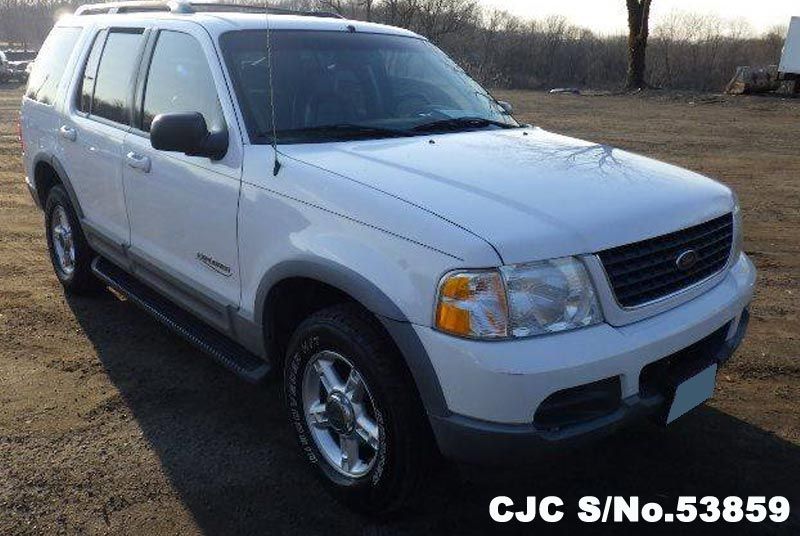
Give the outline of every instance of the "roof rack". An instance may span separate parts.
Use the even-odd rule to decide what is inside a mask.
[[[117,14],[151,12],[165,12],[183,14],[190,14],[202,12],[231,12],[264,14],[266,10],[268,14],[306,16],[344,19],[340,14],[329,12],[301,11],[279,8],[266,8],[262,5],[248,4],[237,4],[218,2],[175,0],[167,1],[124,1],[81,5],[75,12],[76,15]]]

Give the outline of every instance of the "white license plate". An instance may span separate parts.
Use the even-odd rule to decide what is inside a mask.
[[[714,364],[701,372],[678,385],[666,422],[669,424],[692,409],[698,406],[713,396],[716,380],[717,364]]]

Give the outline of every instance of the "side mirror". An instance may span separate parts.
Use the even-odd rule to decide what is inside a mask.
[[[213,160],[221,160],[227,152],[228,146],[228,134],[226,130],[215,132],[209,132],[203,115],[197,112],[187,113],[167,113],[156,116],[151,124],[150,137],[152,147],[158,150],[181,152],[191,156],[198,156],[207,157]]]
[[[513,105],[508,102],[504,101],[498,101],[499,106],[500,106],[507,115],[513,115],[514,113],[514,109]]]

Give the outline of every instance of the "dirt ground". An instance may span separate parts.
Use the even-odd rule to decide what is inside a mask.
[[[667,429],[639,425],[586,448],[548,455],[526,470],[448,469],[432,477],[421,504],[393,519],[376,522],[349,513],[324,494],[299,455],[281,408],[278,383],[248,386],[164,329],[136,308],[107,295],[90,299],[66,298],[53,275],[46,254],[41,214],[35,209],[23,184],[15,124],[21,91],[0,88],[0,534],[369,534],[486,534],[489,500],[495,496],[558,495],[565,499],[572,520],[579,496],[636,495],[673,509],[679,495],[789,496],[794,512],[783,525],[719,525],[729,534],[800,534],[800,334],[800,100],[786,101],[775,98],[678,96],[656,93],[645,96],[555,96],[531,92],[505,92],[498,95],[514,103],[521,119],[563,133],[618,146],[685,166],[723,180],[739,191],[745,216],[746,248],[760,270],[749,338],[730,366],[722,371],[714,401]],[[597,526],[572,527],[567,523],[514,527],[523,532],[599,531]],[[712,526],[680,526],[684,532],[708,533]],[[676,529],[638,526],[669,534]]]

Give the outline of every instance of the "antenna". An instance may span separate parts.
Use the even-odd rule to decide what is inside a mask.
[[[269,13],[269,0],[264,0],[264,8],[266,23],[267,51],[268,75],[269,94],[272,131],[272,146],[274,153],[274,157],[273,176],[277,176],[282,166],[279,160],[277,141],[277,133],[276,118],[274,102],[273,69],[273,56],[271,38],[271,27]]]

